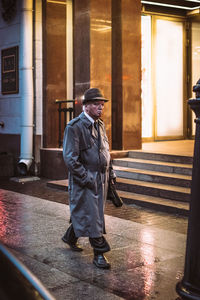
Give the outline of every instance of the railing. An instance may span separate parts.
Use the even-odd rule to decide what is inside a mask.
[[[4,245],[0,243],[0,299],[5,300],[11,300],[15,299],[26,300],[24,299],[33,300],[56,300],[35,276],[7,249]]]
[[[59,147],[63,146],[62,145],[62,121],[63,119],[64,129],[66,125],[68,121],[69,121],[75,117],[75,100],[58,100],[58,98],[55,102],[59,107],[58,106],[59,120],[59,141],[58,139]],[[69,104],[72,103],[72,106],[68,107],[68,103]],[[62,106],[65,105],[64,107]]]

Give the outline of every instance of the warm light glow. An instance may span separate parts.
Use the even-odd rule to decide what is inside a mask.
[[[91,21],[91,30],[97,31],[100,32],[104,32],[111,31],[111,22],[110,20],[98,19],[92,18]]]
[[[21,218],[20,202],[17,202],[17,196],[16,198],[11,200],[9,196],[9,193],[5,190],[1,190],[0,188],[0,241],[6,244],[9,244],[16,245],[20,244],[22,240],[22,236],[20,230],[20,223],[19,221]]]
[[[53,0],[47,0],[48,3],[58,4],[62,5],[66,5],[66,2],[59,1]]]
[[[5,207],[3,201],[1,201],[2,194],[0,194],[0,240],[4,240],[3,239],[6,235],[6,227],[7,229],[6,222],[6,218],[7,212],[6,214]]]
[[[149,229],[145,227],[141,232],[141,245],[142,245],[140,249],[141,253],[142,260],[144,263],[144,265],[150,265],[155,266],[155,261],[159,260],[157,259],[159,258],[155,257],[154,248],[154,237],[151,231],[147,230]],[[144,281],[144,289],[146,293],[151,291],[152,290],[155,279],[155,274],[153,270],[151,269],[146,269]]]
[[[157,136],[183,136],[183,26],[182,22],[176,22],[159,19],[156,20],[156,40],[155,51],[156,63],[155,67],[156,75],[155,81],[156,103],[157,127]]]
[[[142,137],[152,137],[153,132],[152,131],[152,125],[153,105],[152,100],[151,79],[151,17],[149,16],[142,16]]]
[[[185,10],[191,10],[196,9],[200,6],[194,7],[189,7],[181,5],[176,5],[165,3],[156,2],[152,1],[148,1],[142,0],[141,3],[144,4],[159,6],[174,8],[177,8]],[[197,1],[196,1],[197,3],[199,2]],[[185,0],[188,1],[190,0]],[[194,0],[193,2],[195,2]]]
[[[106,30],[106,32],[111,30],[111,26],[107,26],[95,25],[96,26],[92,26],[91,29],[95,31],[101,32],[105,32]]]

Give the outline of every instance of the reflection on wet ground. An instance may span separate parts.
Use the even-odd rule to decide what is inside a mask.
[[[133,299],[137,300],[144,299],[175,300],[177,296],[175,290],[175,285],[183,275],[185,243],[186,235],[175,230],[166,221],[163,214],[157,214],[153,219],[153,212],[150,218],[150,212],[139,210],[135,221],[108,215],[106,217],[107,238],[113,250],[106,255],[112,265],[111,270],[99,270],[92,264],[93,254],[87,238],[81,238],[80,243],[85,250],[81,253],[75,253],[69,250],[65,244],[61,241],[61,237],[68,225],[69,217],[69,207],[63,204],[1,189],[0,194],[0,240],[11,249],[16,256],[34,273],[58,300],[63,299]],[[184,227],[187,220],[182,219]],[[145,216],[149,219],[145,224]],[[179,221],[181,227],[181,217]]]
[[[13,198],[9,197],[8,192],[4,190],[0,190],[0,240],[3,240],[5,243],[16,247],[22,244],[23,240],[23,236],[21,232],[22,218],[22,205],[21,201],[17,201],[18,197]]]
[[[111,203],[107,202],[106,204],[105,213],[109,215],[143,224],[150,226],[155,226],[162,229],[165,229],[179,233],[183,233],[186,234],[187,230],[187,217],[180,217],[176,215],[170,215],[163,213],[159,213],[134,206],[129,206],[125,205],[118,209],[114,207]],[[62,190],[49,188],[47,185],[48,180],[41,177],[40,181],[35,181],[23,183],[19,183],[7,180],[0,180],[0,188],[21,193],[24,194],[64,204],[68,204],[68,193]]]

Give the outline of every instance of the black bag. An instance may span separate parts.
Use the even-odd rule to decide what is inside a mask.
[[[116,207],[121,207],[123,205],[123,201],[119,195],[118,194],[116,190],[116,189],[115,185],[111,182],[111,180],[109,181],[108,190],[107,199],[111,200]]]

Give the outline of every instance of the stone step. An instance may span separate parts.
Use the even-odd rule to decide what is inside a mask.
[[[136,205],[150,209],[166,212],[166,213],[177,214],[185,216],[188,216],[189,208],[189,203],[187,202],[181,201],[177,201],[164,197],[152,196],[139,193],[121,190],[117,189],[118,193],[122,198],[125,204],[130,205]],[[66,179],[62,180],[55,180],[47,182],[47,186],[58,189],[67,191],[68,189],[68,181],[69,180]],[[118,178],[118,182],[119,184],[119,180]]]
[[[153,160],[167,162],[172,162],[184,164],[192,164],[193,160],[193,157],[191,156],[175,155],[171,154],[167,154],[151,152],[144,151],[138,150],[132,150],[134,151],[129,151],[128,156],[131,158],[135,158],[149,160]]]
[[[160,184],[155,183],[151,183],[134,180],[121,178],[117,178],[117,185],[116,183],[117,189],[121,192],[126,192],[138,194],[142,195],[146,197],[156,197],[171,200],[182,202],[189,202],[190,198],[190,189],[188,188],[179,187]],[[47,186],[64,190],[68,191],[68,180],[64,179],[66,180],[60,180],[48,181]]]
[[[172,173],[192,176],[192,164],[185,164],[177,163],[165,162],[150,160],[132,158],[128,158],[114,159],[113,161],[113,165],[118,166],[130,168],[133,168],[145,170],[150,170],[160,172],[168,173]]]
[[[117,176],[117,177],[143,181],[150,182],[159,183],[163,184],[170,185],[185,187],[190,188],[191,186],[191,176],[171,173],[167,173],[154,171],[144,170],[132,168],[123,167],[114,165],[113,167]]]
[[[146,182],[137,180],[122,178],[117,177],[117,189],[123,191],[140,194],[157,197],[173,200],[184,202],[189,202],[190,200],[190,188],[181,187],[168,185],[163,185],[165,184]]]
[[[177,214],[185,216],[188,216],[189,212],[189,203],[185,202],[179,202],[168,199],[157,197],[148,196],[139,194],[122,191],[118,191],[118,193],[123,200],[125,204],[130,205],[138,205],[138,206],[147,208],[168,213]]]
[[[47,182],[47,186],[52,188],[56,188],[61,190],[68,191],[68,179],[63,179],[65,180],[55,180]]]
[[[189,203],[187,202],[174,201],[170,199],[168,199],[161,197],[157,197],[141,194],[134,193],[120,190],[118,190],[118,193],[122,198],[125,204],[130,205],[136,205],[150,209],[151,209],[164,212],[173,214],[177,214],[187,216],[189,211]],[[47,182],[47,186],[54,188],[63,190],[67,191],[68,189],[68,180],[64,179],[66,180],[56,180]]]

